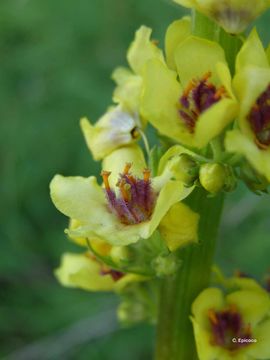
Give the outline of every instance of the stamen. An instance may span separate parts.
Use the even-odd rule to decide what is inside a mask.
[[[220,311],[216,311],[212,309],[208,309],[208,317],[210,322],[212,333],[211,344],[222,347],[227,350],[232,351],[236,350],[240,347],[248,346],[250,344],[249,342],[245,343],[232,342],[232,338],[252,338],[252,333],[250,324],[244,324],[241,315],[238,311],[236,305],[230,305],[228,308]]]
[[[126,183],[124,179],[121,179],[119,183],[119,186],[121,193],[122,196],[125,201],[128,202],[130,198],[130,192],[129,194],[130,186],[130,185]]]
[[[128,174],[130,169],[131,169],[132,165],[132,163],[126,163],[124,169],[123,174],[126,175]]]
[[[247,117],[247,119],[254,134],[254,141],[258,148],[263,150],[267,150],[270,145],[270,84],[266,89],[257,99],[255,103],[252,107],[250,112]]]
[[[146,169],[143,170],[144,180],[146,182],[148,182],[150,178],[151,172],[150,170],[146,168]]]
[[[215,311],[213,309],[209,309],[208,312],[208,316],[212,324],[213,323],[215,325],[219,324],[218,323],[218,321]]]
[[[212,75],[211,71],[206,72],[203,76],[202,79],[204,82],[205,82],[209,81],[208,80]]]
[[[126,163],[122,173],[120,174],[116,185],[119,189],[118,195],[112,188],[110,190],[108,178],[110,173],[105,171],[100,174],[103,176],[104,181],[109,210],[115,214],[119,218],[120,222],[126,225],[134,225],[148,220],[152,215],[156,199],[156,195],[152,188],[150,179],[151,173],[147,168],[143,170],[143,179],[137,178],[129,172],[132,165],[131,163]]]
[[[105,187],[106,190],[109,191],[110,191],[109,177],[111,174],[111,172],[107,171],[102,171],[101,173],[101,177],[102,176]]]

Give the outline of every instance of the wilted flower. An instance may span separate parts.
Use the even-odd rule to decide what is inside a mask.
[[[194,8],[200,12],[211,18],[215,21],[229,33],[234,34],[240,33],[244,31],[251,22],[262,13],[270,6],[270,0],[254,0],[250,1],[244,0],[172,0],[175,2],[186,7]]]

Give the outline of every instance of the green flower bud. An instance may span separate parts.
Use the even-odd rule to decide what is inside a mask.
[[[207,190],[209,192],[214,194],[219,192],[223,190],[226,183],[226,178],[227,174],[224,166],[220,164],[216,163],[206,163],[208,164],[203,164],[200,169],[199,176],[200,182],[203,188]]]
[[[119,306],[117,310],[117,315],[120,322],[127,325],[129,324],[138,323],[144,321],[147,317],[148,316],[147,311],[143,303],[137,302],[135,302],[131,300],[124,300]]]
[[[162,277],[172,275],[176,272],[181,264],[181,261],[173,254],[171,254],[167,256],[158,256],[154,261],[153,259],[152,265],[158,277]]]
[[[198,170],[199,170],[197,162],[195,161],[193,157],[188,154],[184,153],[181,153],[172,164],[171,169],[171,170],[174,174],[176,179],[181,181],[187,186],[192,186],[197,178],[198,176]]]
[[[110,252],[110,255],[112,259],[116,264],[120,264],[124,262],[126,262],[130,259],[131,253],[130,255],[130,250],[125,246],[113,246]]]

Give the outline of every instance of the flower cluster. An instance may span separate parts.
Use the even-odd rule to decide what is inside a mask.
[[[200,246],[200,215],[187,205],[187,197],[202,188],[206,196],[213,197],[222,192],[234,191],[238,181],[242,179],[253,192],[266,191],[270,178],[270,49],[265,50],[255,29],[245,38],[241,38],[242,44],[236,56],[233,67],[227,63],[228,54],[220,42],[193,35],[190,17],[185,17],[170,24],[166,32],[164,52],[151,37],[152,30],[144,26],[138,29],[127,53],[128,67],[119,67],[114,70],[112,77],[116,84],[112,97],[112,104],[104,115],[93,125],[85,117],[80,122],[84,137],[94,160],[102,162],[102,171],[99,177],[91,175],[87,178],[56,175],[50,184],[51,198],[58,210],[69,218],[69,226],[66,230],[67,237],[84,248],[81,254],[64,253],[60,267],[54,272],[62,285],[93,291],[115,291],[121,294],[123,300],[118,311],[119,318],[126,323],[144,320],[155,321],[159,278],[173,275],[182,266],[179,253],[186,246]],[[224,296],[219,288],[210,288],[203,291],[193,304],[192,317],[198,352],[200,360],[266,358],[270,356],[265,337],[270,331],[268,294],[253,282],[233,280],[235,288]],[[195,8],[215,20],[229,32],[236,33],[243,31],[247,24],[270,5],[269,1],[256,1],[247,7],[244,1],[204,1],[174,0],[179,4]],[[157,146],[149,150],[147,131],[150,126],[154,127]],[[256,344],[251,342],[253,338],[260,339]]]

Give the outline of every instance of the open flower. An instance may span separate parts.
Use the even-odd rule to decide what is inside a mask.
[[[144,78],[144,88],[142,96],[142,112],[149,122],[163,134],[189,146],[201,148],[207,145],[209,141],[221,133],[224,128],[233,120],[237,112],[238,107],[231,88],[231,76],[225,58],[223,49],[216,43],[192,36],[191,35],[177,46],[175,53],[175,61],[177,72],[171,70],[163,63],[156,59],[148,61],[145,67]],[[180,82],[176,80],[179,76]]]
[[[98,185],[96,178],[92,176],[88,178],[55,176],[50,185],[52,199],[56,207],[63,213],[72,219],[78,220],[81,226],[67,233],[74,237],[100,238],[114,245],[125,245],[137,242],[141,238],[149,238],[158,226],[160,222],[171,207],[189,194],[193,189],[185,189],[182,181],[170,180],[173,174],[167,171],[155,178],[151,179],[151,173],[145,166],[145,161],[141,150],[138,146],[134,145],[116,150],[104,160],[102,175],[104,183],[104,188]]]
[[[200,12],[211,18],[215,21],[228,32],[234,34],[240,33],[244,31],[251,22],[262,13],[270,6],[270,0],[255,0],[251,1],[241,0],[174,0],[174,2],[189,8],[194,8]]]
[[[251,286],[247,288],[241,288],[226,295],[225,296],[219,288],[209,288],[205,290],[197,297],[192,306],[192,320],[197,348],[198,354],[200,360],[213,360],[217,359],[224,360],[236,360],[269,359],[270,355],[269,339],[270,333],[270,320],[268,316],[270,309],[270,303],[269,296],[266,291],[258,286]]]
[[[240,104],[240,112],[238,121],[239,129],[235,129],[227,133],[225,144],[228,151],[238,153],[244,155],[257,172],[266,177],[270,182],[270,69],[267,57],[262,44],[255,30],[253,30],[238,55],[236,65],[237,72],[233,82],[234,88]]]
[[[90,291],[116,291],[120,290],[128,284],[133,282],[137,282],[146,280],[146,277],[133,274],[126,274],[110,268],[95,258],[95,257],[88,253],[81,254],[65,253],[62,257],[60,267],[55,270],[55,274],[58,280],[63,286],[77,288]]]

